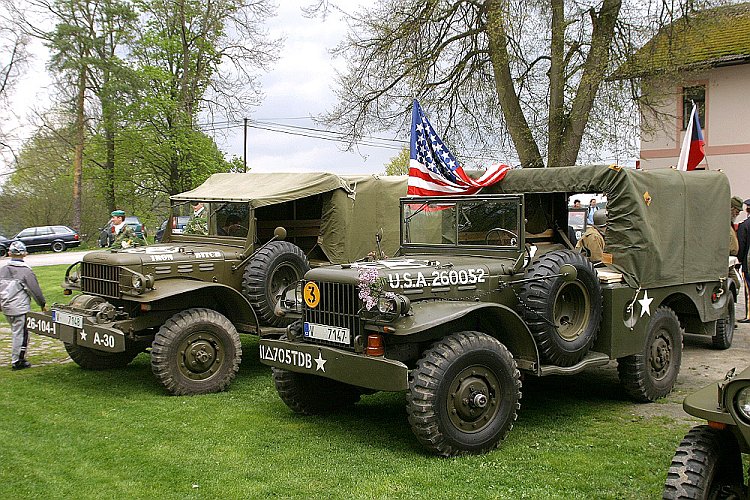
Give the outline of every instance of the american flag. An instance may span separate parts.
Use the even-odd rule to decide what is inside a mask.
[[[502,180],[507,172],[512,167],[502,164],[492,165],[480,179],[470,179],[461,166],[436,133],[425,116],[416,98],[413,103],[410,162],[407,195],[419,196],[464,195],[474,194],[482,188]]]

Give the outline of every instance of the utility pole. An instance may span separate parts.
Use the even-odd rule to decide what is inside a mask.
[[[247,173],[247,139],[248,119],[244,117],[244,133],[243,156],[243,172]]]

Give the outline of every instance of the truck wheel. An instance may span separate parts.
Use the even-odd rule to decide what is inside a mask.
[[[735,326],[736,317],[735,314],[735,304],[734,295],[730,292],[726,292],[729,293],[728,313],[726,318],[719,319],[716,324],[716,333],[712,338],[712,344],[715,349],[727,349],[731,347]]]
[[[286,326],[292,321],[287,318],[274,316],[274,308],[277,302],[277,295],[288,285],[301,279],[310,268],[307,258],[299,247],[291,243],[283,241],[273,241],[258,252],[245,269],[242,285],[243,291],[262,322],[267,325],[277,327]]]
[[[177,313],[164,323],[157,333],[152,344],[151,355],[152,371],[161,384],[173,395],[192,395],[219,392],[225,390],[234,378],[239,368],[241,357],[241,346],[238,332],[226,317],[213,310],[201,308],[194,308]]]
[[[483,333],[468,331],[450,335],[432,345],[418,362],[416,368],[410,371],[407,398],[407,414],[413,432],[422,445],[432,452],[442,456],[452,456],[468,453],[484,453],[497,447],[511,429],[520,407],[521,389],[520,373],[512,356],[505,346],[494,338]]]
[[[528,282],[521,286],[519,310],[535,339],[541,354],[550,363],[560,366],[571,366],[580,361],[586,354],[595,340],[600,327],[602,312],[602,294],[597,275],[591,262],[581,254],[567,249],[544,254],[527,268],[524,278],[537,278],[558,274],[562,265],[572,264],[577,270],[577,279],[568,283],[561,277]]]
[[[736,439],[730,431],[714,429],[706,425],[693,427],[684,438],[677,449],[671,463],[663,491],[663,499],[702,499],[725,498],[747,498],[743,485],[743,473],[741,455]]]
[[[676,315],[669,307],[659,307],[654,313],[649,323],[645,346],[643,352],[618,359],[618,372],[621,383],[631,397],[640,402],[652,402],[659,398],[666,396],[672,389],[679,373],[681,361],[683,333]]]
[[[121,368],[126,366],[143,350],[134,347],[126,348],[126,351],[115,353],[97,350],[64,342],[64,346],[71,359],[82,368],[88,370],[103,370],[115,368]]]
[[[274,384],[280,397],[285,404],[296,413],[307,415],[323,414],[342,410],[350,407],[360,400],[362,392],[356,387],[323,377],[298,373],[273,367],[272,371]]]

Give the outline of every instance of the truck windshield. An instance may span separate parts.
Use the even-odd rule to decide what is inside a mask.
[[[402,202],[402,244],[412,245],[471,246],[515,248],[519,247],[520,216],[518,199],[510,199],[431,200],[415,202],[409,201]]]

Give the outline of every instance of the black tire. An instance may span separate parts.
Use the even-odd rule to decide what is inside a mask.
[[[663,498],[671,500],[682,499],[747,499],[743,479],[742,459],[737,440],[729,430],[718,430],[705,425],[692,428],[684,438],[677,449],[671,463],[663,491]]]
[[[8,252],[7,248],[4,246],[0,246],[0,257],[4,257],[7,256]]]
[[[618,359],[618,372],[620,381],[628,394],[638,402],[652,402],[670,393],[679,374],[682,350],[683,332],[676,315],[670,308],[662,306],[656,309],[649,323],[644,350],[640,353]]]
[[[277,296],[284,287],[301,279],[310,268],[307,258],[299,247],[291,243],[283,241],[273,241],[260,250],[246,267],[243,277],[243,291],[263,324],[276,327],[287,326],[292,320],[282,317],[277,317],[274,313],[274,308],[277,302]]]
[[[161,384],[173,395],[192,395],[219,392],[225,390],[236,376],[241,359],[241,346],[238,332],[226,317],[213,310],[201,308],[194,308],[177,313],[164,323],[157,333],[152,344],[151,355],[152,371]]]
[[[712,345],[714,348],[723,350],[730,348],[732,344],[736,321],[735,304],[734,296],[730,290],[728,300],[728,313],[726,318],[719,319],[716,324],[716,333],[712,338]]]
[[[125,367],[143,350],[136,347],[126,347],[126,351],[115,353],[97,350],[64,342],[64,346],[71,359],[82,368],[88,370],[102,370]]]
[[[602,314],[602,297],[601,286],[592,263],[582,254],[569,250],[551,251],[541,256],[526,269],[525,278],[537,278],[558,274],[562,265],[572,264],[577,270],[577,279],[568,283],[561,277],[552,278],[524,283],[521,287],[519,310],[534,337],[543,358],[553,364],[560,366],[571,366],[579,362],[586,354],[594,342],[599,331]]]
[[[274,384],[280,397],[285,404],[296,413],[307,415],[324,414],[343,410],[351,407],[360,400],[362,392],[359,388],[337,381],[318,376],[298,373],[273,367],[272,371]]]
[[[453,334],[435,343],[427,350],[409,375],[409,389],[407,393],[407,412],[412,431],[423,446],[433,453],[446,457],[469,453],[484,453],[496,448],[512,428],[520,408],[521,388],[520,373],[512,356],[505,346],[496,339],[483,333],[469,331]]]
[[[52,251],[56,253],[58,253],[63,252],[66,248],[66,246],[64,242],[58,241],[54,241],[51,246]]]

